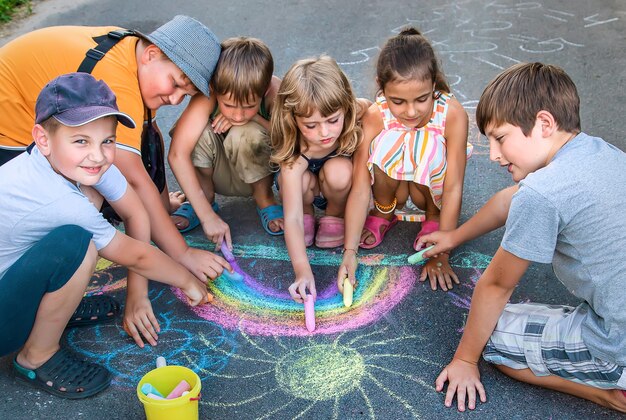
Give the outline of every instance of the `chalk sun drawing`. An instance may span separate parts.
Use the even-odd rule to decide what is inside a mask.
[[[279,290],[268,286],[251,275],[243,271],[236,261],[232,267],[245,277],[243,281],[229,281],[221,277],[209,283],[209,290],[216,296],[211,304],[190,308],[200,317],[218,323],[228,329],[240,329],[249,334],[260,335],[298,336],[314,334],[332,334],[356,328],[373,323],[399,303],[413,288],[417,279],[417,270],[410,266],[406,266],[406,255],[386,256],[379,254],[371,254],[360,258],[360,267],[357,274],[358,285],[354,293],[353,304],[350,308],[345,308],[335,281],[329,281],[326,287],[318,291],[315,307],[316,317],[316,329],[312,334],[304,328],[304,316],[303,305],[293,301],[286,288]],[[251,246],[241,245],[234,248],[234,252],[238,260],[268,259],[278,261],[289,261],[286,249],[261,245]],[[312,267],[323,265],[337,267],[340,263],[341,255],[321,250],[308,250]],[[293,275],[290,270],[281,274],[277,268],[276,275],[291,279]],[[184,295],[177,289],[172,290],[185,302]],[[202,243],[192,244],[192,246],[201,247]]]
[[[399,418],[420,418],[420,405],[434,404],[439,398],[430,382],[442,366],[416,354],[421,341],[420,336],[399,334],[387,325],[370,331],[345,332],[334,338],[326,336],[305,339],[301,338],[250,336],[242,331],[241,335],[246,341],[241,344],[252,350],[245,355],[234,354],[227,369],[220,373],[208,373],[213,379],[208,391],[204,392],[201,402],[212,417],[221,418],[239,409],[257,413],[256,419],[281,418],[300,418],[308,414],[320,418],[344,418],[350,409],[350,403],[359,402],[358,407],[362,407],[361,417],[366,416],[372,419],[393,415]],[[409,361],[416,367],[410,372],[396,370],[394,362],[399,360]],[[227,395],[218,392],[222,389],[238,389]],[[262,389],[250,386],[257,381],[264,384]],[[211,398],[212,389],[220,394],[220,398]],[[374,398],[376,402],[385,401],[384,405],[373,403]],[[417,387],[407,386],[408,381]]]

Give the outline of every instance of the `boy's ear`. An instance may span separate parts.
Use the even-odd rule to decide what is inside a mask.
[[[161,50],[154,44],[150,44],[146,47],[145,47],[141,55],[141,62],[142,64],[146,64],[151,61],[156,59],[160,59],[163,54]]]
[[[549,137],[558,130],[558,126],[553,116],[550,112],[545,110],[542,110],[537,113],[536,119],[541,125],[541,132],[543,137]]]
[[[35,124],[32,130],[33,139],[36,145],[40,151],[44,156],[48,156],[50,153],[50,144],[49,133],[39,124]]]

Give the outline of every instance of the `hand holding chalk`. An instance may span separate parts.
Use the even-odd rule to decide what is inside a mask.
[[[314,305],[315,301],[312,295],[308,294],[307,293],[304,305],[305,323],[306,327],[309,332],[313,332],[315,329],[315,314]]]
[[[230,263],[234,262],[236,260],[235,259],[232,253],[228,248],[227,244],[223,241],[220,248],[221,252],[226,260]]]
[[[223,270],[222,275],[226,281],[241,281],[245,278],[241,274],[235,271],[232,273],[226,270]],[[226,260],[231,264],[236,261],[232,253],[228,248],[226,242],[222,242],[220,250]]]
[[[343,302],[345,307],[349,307],[352,305],[353,301],[353,286],[348,277],[347,276],[344,280],[343,285]]]
[[[435,247],[434,246],[434,245],[431,246],[426,248],[412,255],[408,258],[408,262],[411,264],[416,264],[424,260],[425,259],[423,255],[425,252],[430,250]]]

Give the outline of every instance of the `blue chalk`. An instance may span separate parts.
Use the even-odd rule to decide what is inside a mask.
[[[231,274],[228,270],[224,269],[221,275],[222,276],[223,276],[225,280],[230,281],[241,281],[245,278],[241,274],[235,271]]]
[[[165,397],[149,383],[144,383],[141,388],[141,390],[145,395],[152,394],[156,395],[162,398],[166,398]]]

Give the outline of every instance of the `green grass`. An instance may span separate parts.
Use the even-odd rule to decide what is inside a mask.
[[[10,21],[16,8],[22,5],[27,4],[30,9],[30,0],[0,0],[0,22],[6,22]]]

